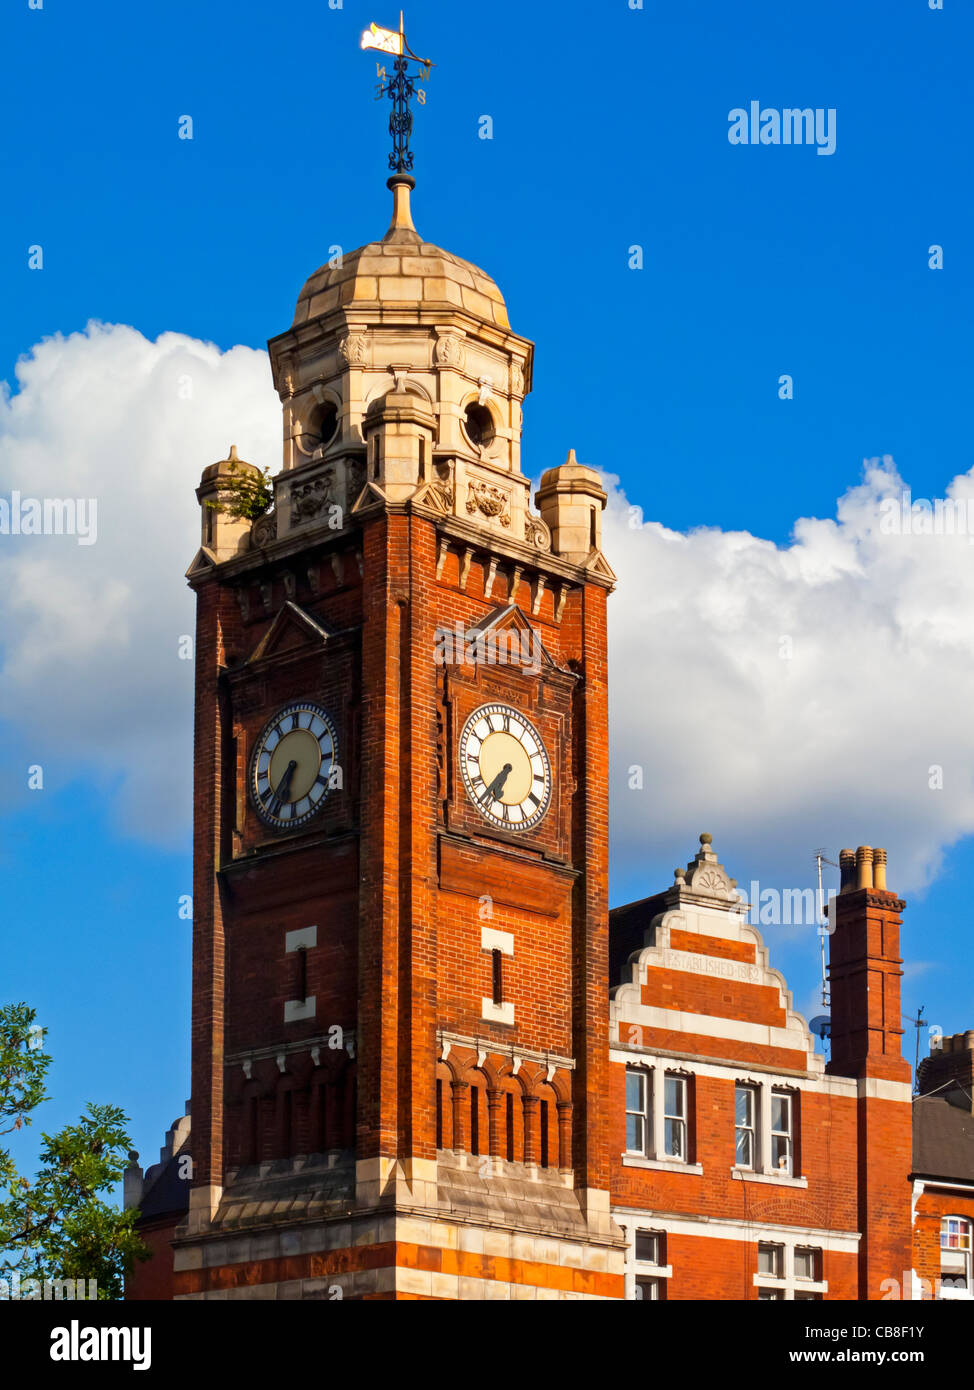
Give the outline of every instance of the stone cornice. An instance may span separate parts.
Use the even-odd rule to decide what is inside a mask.
[[[525,395],[530,389],[534,342],[514,332],[489,324],[457,307],[445,306],[441,309],[422,307],[408,308],[397,302],[353,301],[307,323],[294,326],[269,339],[267,345],[273,364],[285,352],[333,345],[344,332],[354,328],[389,329],[451,326],[459,328],[468,336],[505,351],[516,351],[525,357]]]
[[[474,551],[510,560],[517,564],[558,578],[579,587],[591,584],[611,592],[615,583],[607,577],[593,572],[588,568],[563,559],[549,551],[543,551],[534,546],[503,536],[482,526],[455,516],[447,517],[418,502],[411,507],[417,514],[433,520],[441,534],[461,548],[471,547]]]

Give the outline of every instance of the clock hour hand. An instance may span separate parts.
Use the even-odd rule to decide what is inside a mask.
[[[298,764],[295,760],[291,760],[280,781],[275,791],[273,801],[270,808],[272,814],[278,814],[283,803],[290,800],[289,794],[291,781]]]
[[[506,762],[486,790],[483,796],[482,800],[499,800],[508,776],[512,770],[512,765]]]

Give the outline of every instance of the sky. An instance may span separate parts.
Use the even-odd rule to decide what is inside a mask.
[[[504,292],[513,329],[537,342],[533,392],[525,404],[523,467],[535,479],[574,450],[607,478],[604,549],[620,580],[610,603],[611,901],[620,904],[664,888],[707,830],[731,875],[760,891],[814,886],[814,849],[886,845],[890,886],[905,897],[903,1011],[949,1033],[974,1026],[974,935],[968,903],[974,832],[974,551],[970,535],[903,534],[901,499],[974,498],[969,408],[973,193],[966,174],[973,12],[959,0],[822,0],[592,4],[463,6],[417,1],[405,13],[410,46],[436,62],[414,129],[414,219],[423,236],[488,270]],[[5,898],[0,1000],[28,999],[50,1031],[52,1100],[37,1120],[47,1130],[74,1119],[88,1099],[121,1104],[146,1162],[188,1097],[191,924],[179,910],[191,887],[192,662],[180,654],[194,614],[183,576],[198,543],[198,474],[236,443],[242,457],[277,468],[281,421],[265,353],[266,339],[288,327],[301,283],[332,253],[382,236],[389,221],[387,103],[374,101],[375,59],[357,47],[362,28],[398,20],[366,0],[173,4],[9,0],[0,22],[6,73],[0,96],[0,381],[0,494],[97,499],[97,538],[0,536],[0,856]],[[732,111],[810,107],[834,122],[835,146],[731,143]],[[816,928],[770,922],[761,930],[803,1013],[821,1013]]]

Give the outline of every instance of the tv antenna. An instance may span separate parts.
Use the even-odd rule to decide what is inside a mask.
[[[830,1008],[830,993],[827,976],[825,945],[825,939],[828,933],[822,881],[822,867],[823,863],[836,868],[841,867],[826,856],[825,848],[819,848],[814,853],[817,865],[819,926],[818,931],[820,942],[821,972],[821,995],[823,1007]]]
[[[914,1027],[916,1031],[916,1046],[914,1076],[914,1093],[917,1093],[920,1040],[920,1029],[928,1023],[924,1016],[924,1006],[920,1005],[916,1019],[908,1015],[904,1016]]]

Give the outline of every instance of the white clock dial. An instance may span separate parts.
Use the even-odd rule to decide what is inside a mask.
[[[509,705],[489,704],[476,709],[465,722],[459,742],[459,756],[462,779],[468,796],[483,817],[493,825],[508,831],[522,832],[533,828],[542,820],[550,805],[552,785],[550,761],[540,735],[528,719]]]
[[[264,822],[275,829],[291,829],[303,825],[320,809],[332,785],[337,763],[337,738],[332,720],[322,707],[312,702],[301,701],[287,705],[268,722],[257,741],[251,761],[250,794],[257,813]]]

